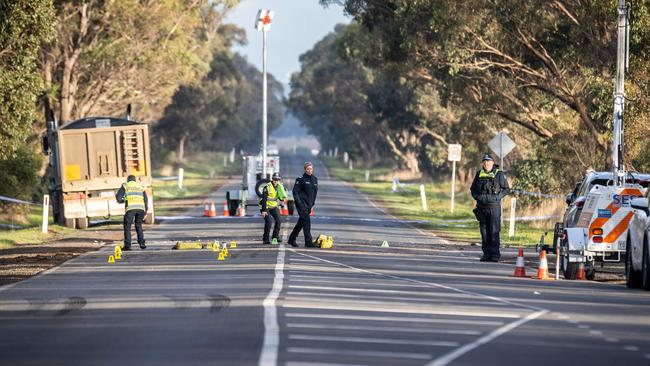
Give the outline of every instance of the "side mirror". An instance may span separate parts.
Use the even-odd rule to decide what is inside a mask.
[[[648,204],[648,198],[642,197],[637,197],[632,199],[630,204],[633,209],[641,210],[644,211],[647,215],[650,214],[650,212]]]
[[[574,194],[572,193],[570,193],[566,195],[565,201],[567,205],[571,205],[572,201],[573,203]]]

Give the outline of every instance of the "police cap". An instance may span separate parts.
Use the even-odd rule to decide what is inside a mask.
[[[483,157],[482,161],[493,161],[493,159],[489,154],[485,154]]]

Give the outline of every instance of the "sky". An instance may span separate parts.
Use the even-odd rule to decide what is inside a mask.
[[[247,34],[248,44],[243,46],[236,46],[232,49],[247,57],[250,62],[262,70],[262,34],[254,28],[255,20],[258,10],[262,8],[273,10],[274,14],[270,31],[267,36],[267,62],[268,72],[285,85],[285,94],[289,92],[289,82],[291,74],[300,70],[299,56],[312,48],[315,43],[333,30],[335,25],[341,23],[349,23],[351,19],[343,13],[343,8],[339,5],[331,5],[327,8],[322,7],[317,0],[241,0],[240,4],[227,16],[226,23],[233,23],[246,30]]]

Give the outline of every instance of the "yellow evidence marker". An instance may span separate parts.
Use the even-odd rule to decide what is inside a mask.
[[[216,240],[213,243],[212,249],[214,252],[219,251],[220,247],[220,242]]]
[[[230,242],[230,248],[232,249],[237,248],[237,245],[236,240],[235,242],[234,240]]]
[[[108,257],[108,261],[106,262],[110,263],[114,263],[115,261],[114,256],[112,255]]]
[[[218,256],[218,260],[220,261],[224,261],[225,259],[225,257],[223,251],[221,251]]]

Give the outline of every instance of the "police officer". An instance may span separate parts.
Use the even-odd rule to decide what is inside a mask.
[[[297,247],[296,239],[301,229],[304,231],[305,247],[317,247],[312,243],[310,215],[310,212],[314,205],[318,189],[318,180],[313,174],[313,164],[307,161],[304,165],[304,174],[296,179],[294,186],[292,191],[296,208],[299,215],[299,219],[289,237],[288,242],[292,247]]]
[[[127,176],[127,182],[123,184],[116,194],[116,199],[118,203],[125,203],[125,213],[123,221],[124,235],[124,246],[123,250],[130,250],[131,244],[131,227],[134,221],[137,235],[137,240],[141,249],[146,248],[142,225],[148,209],[148,198],[144,186],[137,182],[134,175]]]
[[[277,239],[278,244],[281,240],[279,236],[281,225],[281,220],[278,205],[283,204],[286,198],[285,190],[281,182],[281,177],[279,173],[274,173],[272,176],[271,181],[264,186],[262,193],[262,197],[260,201],[261,209],[261,213],[265,221],[263,237],[263,244],[270,244],[269,235],[271,224],[271,216],[273,217],[274,223],[273,235],[272,238]]]
[[[476,175],[471,186],[471,193],[477,204],[474,212],[480,224],[480,231],[482,239],[482,247],[483,255],[480,261],[497,262],[500,260],[500,237],[501,215],[501,200],[508,192],[509,187],[504,173],[494,165],[494,161],[490,155],[484,155],[482,162],[482,168]]]

